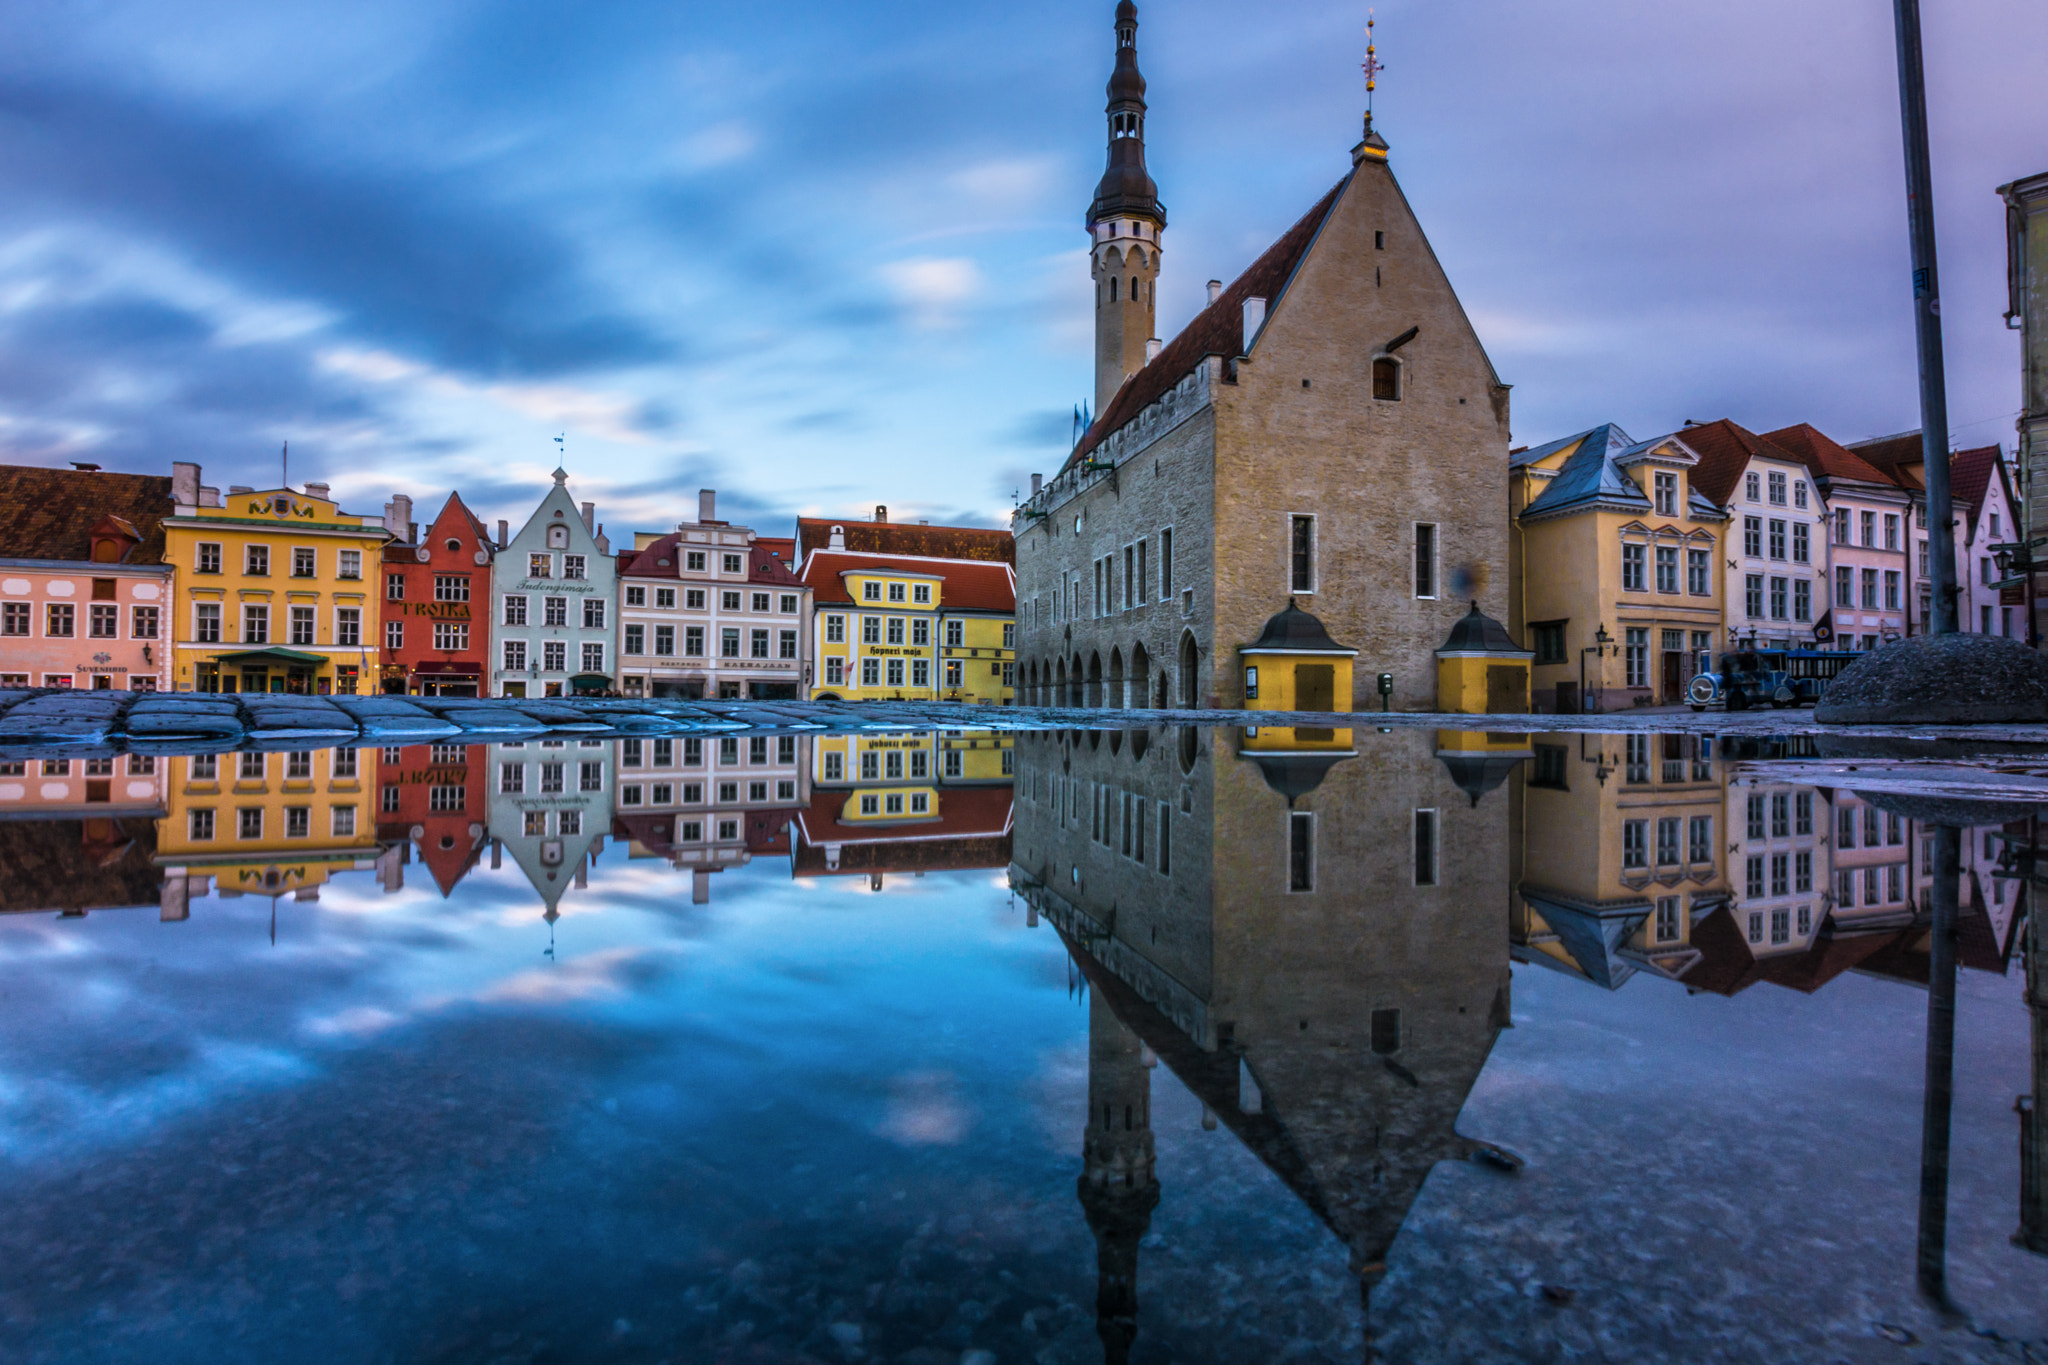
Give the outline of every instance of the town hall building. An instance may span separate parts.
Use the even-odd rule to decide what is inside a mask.
[[[1382,673],[1391,679],[1391,706],[1412,711],[1436,706],[1439,650],[1472,606],[1497,619],[1508,611],[1507,520],[1499,490],[1508,452],[1508,397],[1390,168],[1387,142],[1367,123],[1348,172],[1230,286],[1211,281],[1208,305],[1169,343],[1156,339],[1155,302],[1167,217],[1145,163],[1146,87],[1136,59],[1137,7],[1126,0],[1116,10],[1116,62],[1108,97],[1108,165],[1087,216],[1096,302],[1096,418],[1064,464],[1015,514],[1019,700],[1036,705],[1258,707],[1281,695],[1304,711],[1376,706]]]

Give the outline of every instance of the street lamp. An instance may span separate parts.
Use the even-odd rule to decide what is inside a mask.
[[[1607,646],[1613,642],[1613,638],[1605,629],[1603,622],[1596,628],[1595,644],[1581,649],[1579,697],[1579,714],[1588,714],[1586,686],[1586,670],[1585,665],[1586,655],[1590,653],[1603,657]]]

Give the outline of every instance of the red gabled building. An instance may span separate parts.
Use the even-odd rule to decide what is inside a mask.
[[[463,503],[459,494],[452,494],[424,535],[411,519],[411,498],[400,495],[386,506],[386,527],[400,539],[386,546],[383,558],[383,692],[399,694],[477,696],[489,668],[491,577],[496,548],[484,526]]]
[[[474,865],[488,842],[488,796],[483,777],[487,766],[480,751],[472,764],[468,745],[434,744],[387,749],[378,768],[377,834],[380,842],[412,845],[445,898]]]

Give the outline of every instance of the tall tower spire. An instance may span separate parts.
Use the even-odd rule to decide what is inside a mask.
[[[1137,1329],[1137,1278],[1139,1245],[1148,1230],[1151,1214],[1161,1197],[1154,1173],[1154,1144],[1149,1111],[1149,1076],[1142,1044],[1098,990],[1089,992],[1089,1116],[1084,1138],[1084,1171],[1078,1182],[1078,1195],[1098,1249],[1097,1330],[1103,1345],[1105,1365],[1126,1365]]]
[[[1132,0],[1121,0],[1116,11],[1116,60],[1107,91],[1108,146],[1107,165],[1088,212],[1092,274],[1096,288],[1096,354],[1095,413],[1102,413],[1126,378],[1146,364],[1146,343],[1156,334],[1155,287],[1159,270],[1160,240],[1167,218],[1145,164],[1146,83],[1136,62],[1137,9]]]

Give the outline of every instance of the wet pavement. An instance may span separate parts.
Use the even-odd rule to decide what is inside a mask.
[[[1306,1361],[2022,1361],[2048,1358],[2048,1200],[2029,1106],[2048,1078],[2048,964],[2027,912],[2038,832],[2027,753],[1891,763],[1876,778],[1791,736],[1159,728],[1141,730],[569,733],[365,747],[55,756],[0,764],[0,1355],[8,1361]],[[1948,1158],[1931,1163],[1924,1111],[1930,989],[1943,981],[1943,942],[1959,961]],[[1940,1196],[1945,1303],[1918,1283],[1927,1179]],[[1899,802],[1935,798],[1966,827],[1951,880],[1937,829]]]

